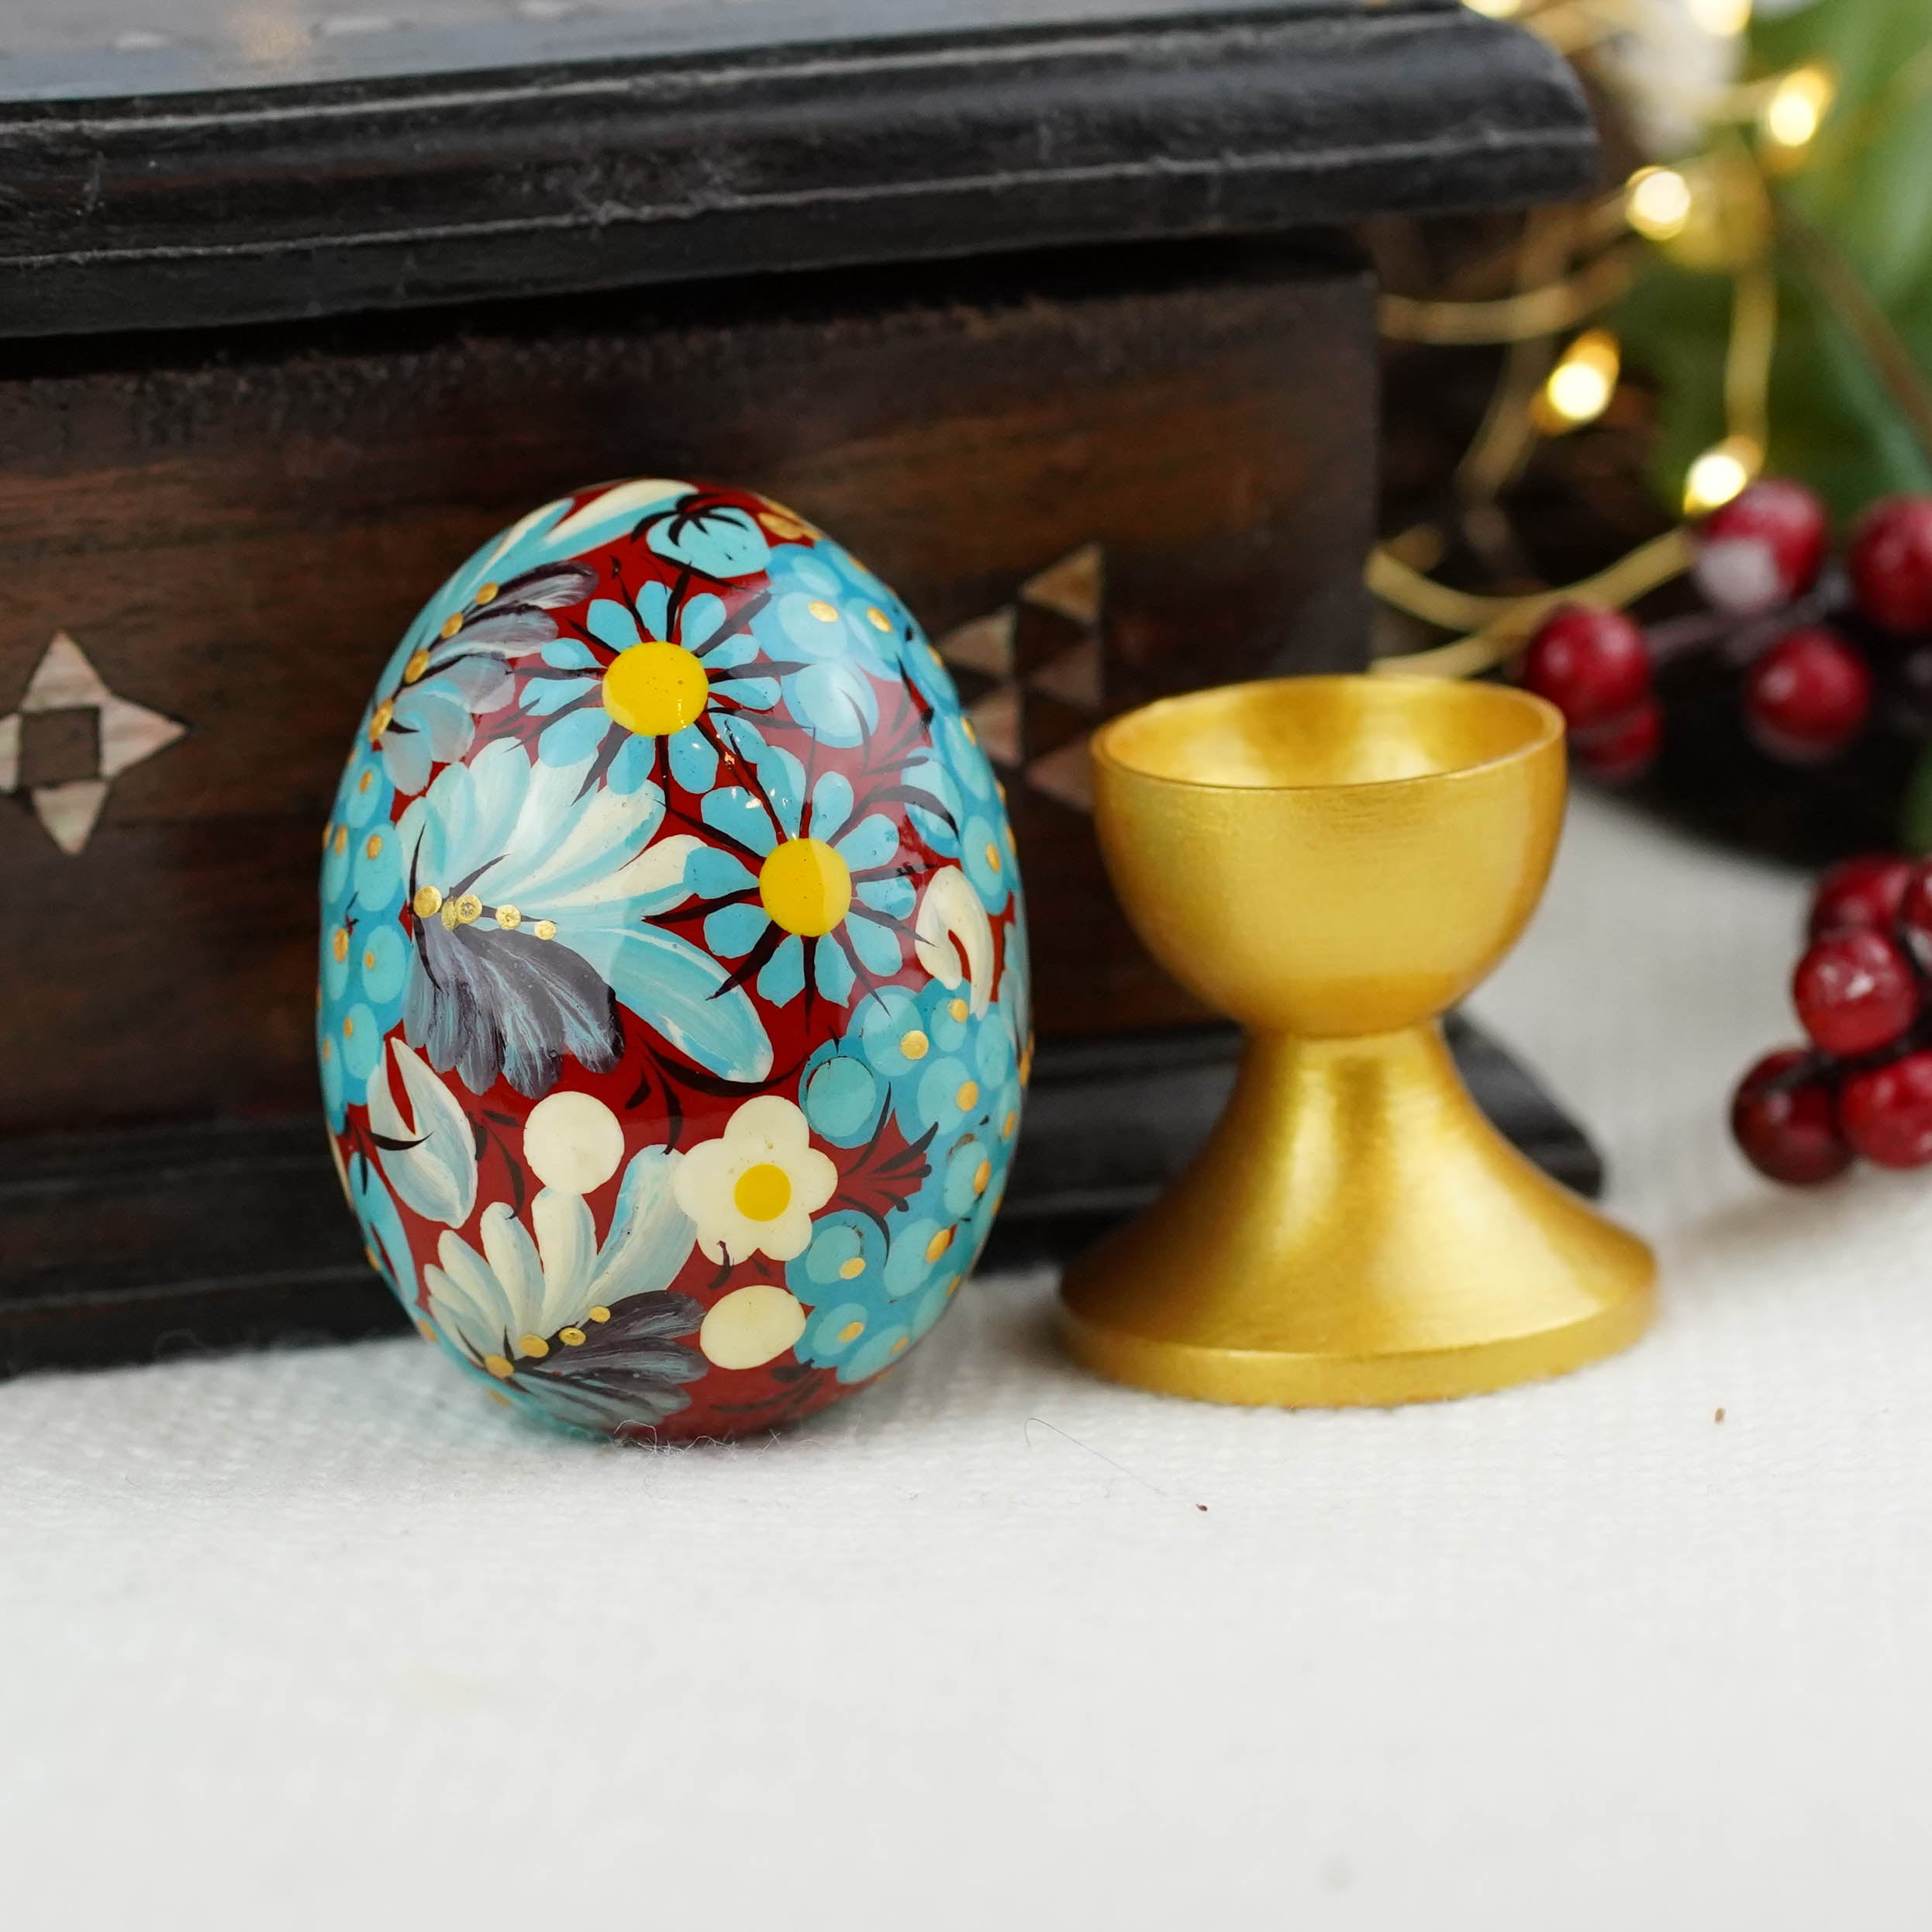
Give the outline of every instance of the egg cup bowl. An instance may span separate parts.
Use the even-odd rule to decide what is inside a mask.
[[[1492,1128],[1465,1090],[1442,1039],[1439,1016],[1484,979],[1514,944],[1542,893],[1559,836],[1566,785],[1562,720],[1551,706],[1509,687],[1378,677],[1320,677],[1223,687],[1160,702],[1113,720],[1092,742],[1096,824],[1109,873],[1129,918],[1155,958],[1200,1000],[1240,1022],[1249,1035],[1235,1091],[1208,1145],[1155,1206],[1075,1263],[1063,1287],[1063,1333],[1075,1357],[1106,1378],[1164,1392],[1226,1402],[1292,1406],[1382,1405],[1470,1394],[1568,1371],[1629,1345],[1652,1318],[1655,1267],[1650,1249],[1541,1173]]]

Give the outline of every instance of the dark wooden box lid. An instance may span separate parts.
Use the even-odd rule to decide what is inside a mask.
[[[17,0],[0,24],[0,336],[198,326],[829,265],[1343,222],[1379,212],[1521,203],[1571,191],[1591,178],[1596,150],[1586,109],[1565,64],[1530,36],[1434,0],[290,0],[254,9],[198,0]]]

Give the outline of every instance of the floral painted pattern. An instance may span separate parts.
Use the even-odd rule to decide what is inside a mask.
[[[588,1433],[659,1440],[729,1435],[800,1418],[890,1367],[937,1321],[976,1258],[1006,1184],[1030,1051],[1023,916],[1002,796],[936,654],[897,596],[851,554],[792,512],[747,492],[643,478],[547,503],[485,545],[444,584],[404,634],[378,681],[324,831],[317,1042],[333,1154],[371,1257],[426,1336],[502,1402]]]

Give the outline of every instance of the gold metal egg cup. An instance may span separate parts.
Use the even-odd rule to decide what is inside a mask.
[[[1161,1200],[1076,1263],[1063,1287],[1064,1331],[1074,1355],[1101,1375],[1153,1390],[1224,1402],[1297,1406],[1382,1405],[1470,1394],[1568,1371],[1627,1346],[1651,1319],[1655,1268],[1649,1248],[1545,1176],[1496,1133],[1468,1095],[1442,1040],[1438,1016],[1485,978],[1515,942],[1541,895],[1559,836],[1566,783],[1562,721],[1551,706],[1516,689],[1419,678],[1302,678],[1209,690],[1153,704],[1105,726],[1092,744],[1097,826],[1109,871],[1126,913],[1151,952],[1182,985],[1249,1032],[1236,1090],[1209,1144]]]

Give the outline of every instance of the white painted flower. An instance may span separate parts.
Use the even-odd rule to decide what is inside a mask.
[[[914,949],[922,964],[940,983],[950,988],[970,982],[971,1013],[976,1016],[986,1012],[992,992],[993,944],[989,919],[978,893],[960,868],[947,866],[936,871],[926,884],[916,913]]]
[[[474,1131],[469,1118],[438,1076],[398,1038],[387,1042],[387,1057],[367,1086],[367,1112],[384,1175],[400,1199],[423,1217],[454,1228],[467,1220],[474,1203],[478,1181]],[[392,1058],[414,1125],[405,1120],[395,1096],[388,1068]]]
[[[502,1379],[556,1353],[557,1369],[611,1316],[613,1305],[665,1291],[690,1254],[694,1229],[675,1197],[679,1156],[660,1147],[639,1153],[626,1172],[609,1235],[599,1248],[591,1213],[581,1195],[552,1187],[543,1189],[531,1202],[529,1212],[534,1240],[505,1202],[485,1207],[478,1223],[480,1252],[452,1230],[441,1237],[436,1262],[423,1271],[437,1327],[475,1362]]]
[[[700,1330],[699,1346],[706,1358],[716,1366],[730,1370],[760,1367],[792,1348],[803,1332],[807,1318],[802,1304],[786,1289],[771,1283],[753,1283],[728,1293],[706,1313]]]
[[[806,1120],[797,1105],[778,1095],[763,1095],[745,1102],[735,1111],[721,1137],[692,1148],[675,1174],[674,1185],[678,1204],[696,1226],[698,1247],[709,1259],[738,1263],[761,1251],[774,1260],[788,1261],[803,1252],[811,1237],[811,1216],[825,1206],[837,1186],[837,1169],[830,1157],[811,1147]]]
[[[526,1163],[546,1188],[581,1195],[592,1192],[609,1179],[622,1161],[624,1147],[623,1128],[610,1108],[592,1095],[574,1090],[554,1091],[533,1108],[525,1125],[523,1140]]]

